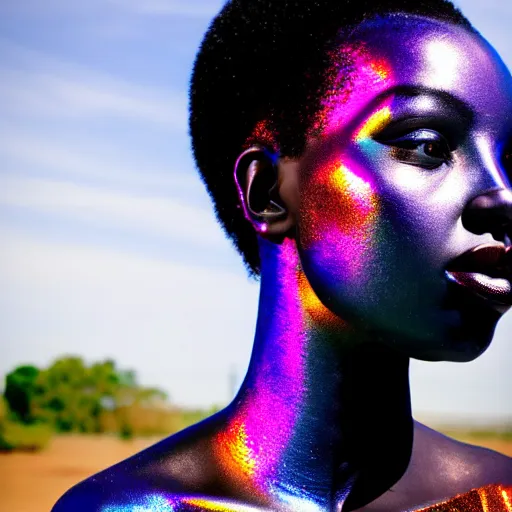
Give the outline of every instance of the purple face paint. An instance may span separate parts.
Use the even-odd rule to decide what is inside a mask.
[[[487,42],[463,29],[421,18],[404,18],[398,15],[366,22],[357,27],[350,41],[331,54],[332,63],[327,75],[327,90],[303,160],[300,189],[301,204],[299,230],[300,256],[307,277],[320,297],[329,297],[329,307],[339,316],[356,325],[360,323],[390,339],[408,355],[425,359],[469,360],[479,355],[489,345],[497,319],[506,308],[459,298],[460,289],[446,275],[455,257],[483,243],[504,243],[488,234],[471,231],[462,221],[466,205],[477,195],[492,189],[511,187],[501,150],[510,140],[512,108],[512,81],[509,72]],[[477,322],[485,328],[474,329]]]
[[[199,439],[210,473],[220,473],[219,486],[251,503],[263,503],[273,510],[312,511],[340,510],[359,479],[374,463],[373,452],[358,460],[363,444],[355,452],[347,438],[361,440],[356,430],[369,428],[365,409],[381,407],[387,423],[396,420],[389,408],[404,419],[397,444],[411,431],[407,373],[409,356],[427,359],[469,360],[480,354],[490,342],[496,322],[506,307],[493,299],[492,287],[505,286],[499,277],[489,275],[474,294],[474,279],[468,269],[452,269],[453,262],[470,251],[465,260],[485,266],[485,261],[508,257],[498,231],[477,223],[467,210],[473,199],[498,190],[503,207],[512,204],[505,196],[511,173],[503,147],[509,147],[512,128],[512,78],[500,59],[484,40],[464,29],[418,17],[397,15],[363,22],[337,50],[331,52],[320,109],[308,137],[308,146],[300,162],[299,186],[301,199],[296,241],[288,238],[280,245],[261,239],[262,282],[256,338],[250,368],[238,397],[218,418],[153,450],[148,464],[142,454],[130,469],[114,468],[105,478],[120,488],[109,489],[109,496],[130,494],[128,501],[110,497],[101,512],[133,511],[256,510],[250,506],[192,493],[152,492],[162,485],[162,467],[174,469],[171,455]],[[501,508],[510,505],[509,490],[495,485],[466,495],[460,503],[478,506],[499,498]],[[248,144],[258,143],[274,148],[278,138],[270,122],[259,122]],[[346,350],[367,341],[365,337],[391,344],[394,350],[376,349],[369,370],[368,353]],[[392,464],[397,452],[386,452],[386,442],[374,446],[381,459]],[[494,245],[479,260],[470,250],[482,244]],[[404,473],[406,466],[398,468],[397,477],[379,492],[386,492]],[[145,489],[132,483],[143,474]],[[84,511],[79,498],[73,511]],[[372,442],[366,430],[362,441]],[[196,452],[185,462],[191,466]],[[263,235],[265,223],[256,227]]]

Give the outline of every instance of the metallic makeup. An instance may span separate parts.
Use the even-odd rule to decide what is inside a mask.
[[[320,302],[312,290],[300,267],[294,242],[286,239],[280,247],[264,242],[263,259],[263,279],[274,284],[271,289],[262,282],[259,316],[256,339],[273,339],[273,343],[261,348],[256,342],[251,365],[258,366],[260,372],[248,374],[245,385],[248,391],[236,402],[236,412],[231,418],[227,429],[222,430],[215,439],[217,453],[225,472],[244,486],[253,494],[262,498],[271,496],[274,501],[288,505],[294,510],[320,511],[329,503],[330,489],[315,489],[310,480],[310,488],[304,485],[314,470],[320,470],[320,462],[308,453],[308,446],[303,447],[306,454],[302,460],[303,466],[299,467],[292,445],[297,432],[308,426],[308,412],[312,398],[308,390],[308,382],[311,378],[310,358],[315,352],[314,344],[322,344],[323,331],[341,331],[347,326]],[[310,422],[309,429],[314,430]],[[326,440],[330,437],[324,434]]]
[[[249,371],[241,392],[228,409],[226,423],[212,438],[212,449],[224,481],[236,482],[237,489],[260,503],[272,503],[271,510],[277,509],[310,512],[321,512],[332,508],[333,500],[341,504],[350,490],[352,482],[349,478],[340,486],[340,490],[334,497],[332,491],[332,476],[336,473],[333,450],[338,435],[335,429],[326,429],[326,422],[336,425],[336,402],[331,399],[332,376],[337,370],[337,358],[333,357],[332,334],[350,330],[347,325],[323,305],[313,291],[300,266],[295,241],[288,239],[280,245],[262,241],[263,280],[260,299],[260,312],[251,367],[259,369],[254,372]],[[140,493],[130,501],[131,508],[120,504],[105,507],[101,512],[147,511],[152,510],[163,512],[209,510],[222,512],[264,510],[212,498]],[[312,378],[326,380],[322,388],[311,389]],[[297,441],[301,448],[297,452]]]
[[[480,354],[490,343],[497,320],[512,303],[512,267],[506,246],[510,245],[512,200],[511,183],[512,167],[504,156],[512,138],[512,78],[493,48],[478,36],[458,27],[422,19],[397,15],[362,23],[353,33],[349,42],[331,53],[332,64],[328,71],[327,87],[301,168],[299,240],[301,262],[317,296],[336,314],[415,358],[434,360],[471,360]],[[452,263],[464,254],[490,244],[493,255],[500,253],[499,260],[487,257],[487,266],[468,264],[456,273]],[[469,206],[475,198],[488,195],[488,201],[471,215],[487,220],[487,225],[478,227],[470,219]],[[497,234],[496,226],[508,223],[508,233]],[[503,190],[500,206],[491,192]]]
[[[227,512],[262,512],[263,509],[249,506],[225,500],[203,497],[170,496],[165,494],[135,493],[140,495],[133,498],[126,503],[107,505],[97,512],[198,512],[202,511]],[[78,512],[80,509],[74,509]]]
[[[406,427],[397,434],[407,433],[410,417],[407,372],[408,356],[429,359],[469,360],[479,355],[489,344],[498,318],[509,306],[512,219],[511,172],[505,153],[512,139],[512,77],[494,51],[477,35],[457,27],[412,16],[395,15],[364,22],[351,35],[349,42],[332,51],[320,112],[312,128],[299,170],[300,203],[296,239],[277,244],[261,238],[262,283],[256,336],[250,368],[238,396],[199,440],[207,438],[209,462],[233,496],[243,496],[246,502],[266,504],[273,510],[317,512],[339,510],[361,477],[351,442],[364,422],[353,411],[375,414],[368,400],[382,391],[390,427],[397,416],[404,415]],[[102,507],[100,512],[251,511],[259,509],[218,498],[153,492],[163,484],[157,465],[138,468],[152,492],[139,489],[116,468],[110,471],[130,499]],[[495,485],[442,504],[435,510],[449,510],[452,503],[469,504],[466,511],[510,511],[511,491]],[[368,370],[368,352],[352,360],[342,347],[350,345],[360,347],[368,340],[398,348],[406,357],[386,348],[387,360],[375,348],[375,364]],[[405,362],[403,384],[388,368],[396,361]],[[256,127],[261,138],[276,141],[269,122]],[[380,443],[395,457],[397,443]],[[187,443],[195,443],[194,434],[184,434]],[[499,503],[500,508],[489,508],[490,502]],[[386,469],[394,462],[385,457]],[[158,459],[158,444],[152,458]]]
[[[260,512],[264,509],[251,507],[235,503],[229,503],[225,501],[200,498],[166,498],[162,495],[149,495],[137,500],[129,505],[109,506],[103,508],[100,512],[185,512],[204,511],[227,512]],[[455,510],[463,510],[467,512],[512,512],[512,488],[506,488],[500,485],[493,485],[474,490],[441,503],[422,508],[411,512],[451,512]],[[306,509],[294,509],[302,511]]]
[[[474,490],[464,495],[456,497],[447,501],[420,509],[415,512],[451,512],[457,510],[468,512],[512,512],[512,488],[506,488],[500,485],[494,485],[483,488]]]

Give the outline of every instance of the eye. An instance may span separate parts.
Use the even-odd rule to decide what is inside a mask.
[[[423,129],[414,131],[396,139],[390,140],[381,140],[380,142],[392,148],[391,153],[393,157],[401,162],[430,170],[436,169],[452,161],[451,148],[446,138],[436,131]]]
[[[426,156],[433,158],[441,159],[441,160],[445,161],[450,159],[450,151],[448,146],[444,142],[438,141],[425,143],[418,147],[422,149]]]

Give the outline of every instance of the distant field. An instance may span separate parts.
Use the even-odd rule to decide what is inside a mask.
[[[72,485],[104,468],[132,455],[157,441],[159,439],[141,439],[130,441],[123,441],[113,437],[73,436],[56,437],[45,451],[33,454],[24,453],[0,454],[0,511],[5,512],[49,512],[55,501]],[[491,448],[506,454],[512,457],[512,440],[485,439],[481,438],[474,440],[466,436],[463,440]]]

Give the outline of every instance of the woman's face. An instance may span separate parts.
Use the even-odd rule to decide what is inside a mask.
[[[313,288],[324,304],[338,315],[406,353],[419,359],[468,361],[478,356],[489,345],[498,319],[512,303],[511,279],[512,253],[504,249],[512,235],[512,191],[512,158],[508,152],[512,144],[512,77],[499,57],[483,39],[462,28],[412,16],[396,15],[361,23],[350,42],[332,53],[328,76],[329,88],[322,100],[322,107],[301,164],[298,233],[301,263]],[[466,255],[481,244],[491,244],[493,248]]]

